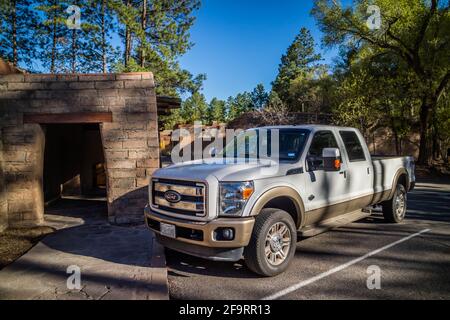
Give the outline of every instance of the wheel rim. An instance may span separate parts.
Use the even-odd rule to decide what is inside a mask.
[[[291,244],[291,233],[288,227],[284,222],[278,222],[270,227],[266,237],[265,248],[265,256],[268,263],[274,266],[278,266],[284,262],[288,256]]]
[[[395,212],[396,216],[400,219],[403,219],[405,215],[406,211],[406,197],[405,193],[400,190],[397,193],[395,200]]]

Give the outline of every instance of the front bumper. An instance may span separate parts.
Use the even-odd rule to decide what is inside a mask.
[[[148,205],[144,211],[146,224],[150,229],[156,233],[158,241],[165,246],[174,250],[197,256],[211,260],[228,261],[238,261],[242,256],[243,248],[249,244],[250,239],[255,221],[254,217],[244,218],[220,218],[207,222],[199,222],[177,219],[159,214],[153,211]],[[160,228],[160,223],[170,224],[176,226],[176,238],[172,239],[161,235]],[[234,238],[231,240],[220,240],[217,236],[217,231],[227,227],[234,230]]]

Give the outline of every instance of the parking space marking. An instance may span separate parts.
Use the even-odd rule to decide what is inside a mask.
[[[431,229],[425,229],[421,231],[401,239],[392,243],[370,252],[360,257],[354,259],[346,263],[331,269],[325,272],[306,280],[300,282],[278,292],[263,298],[262,300],[273,300],[278,299],[300,289],[301,288],[320,280],[333,274],[343,270],[370,257],[388,249],[399,244],[425,233],[431,231]]]

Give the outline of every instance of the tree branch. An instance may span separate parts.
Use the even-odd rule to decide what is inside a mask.
[[[436,101],[437,102],[438,102],[450,80],[450,71],[447,71],[446,75],[444,76],[435,93]]]
[[[429,25],[430,21],[432,17],[436,12],[437,8],[437,0],[431,0],[431,7],[429,12],[426,16],[419,31],[418,36],[414,45],[414,52],[418,54],[419,48],[421,43],[425,37],[426,31]]]

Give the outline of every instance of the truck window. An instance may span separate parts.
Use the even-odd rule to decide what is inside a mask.
[[[218,157],[253,158],[262,158],[275,156],[271,153],[278,149],[278,156],[280,161],[296,161],[300,156],[302,152],[310,131],[303,129],[282,129],[278,130],[278,148],[275,148],[275,144],[272,144],[272,129],[252,129],[246,131],[235,137],[234,141],[229,143],[224,149],[222,153],[219,153]]]
[[[338,148],[338,145],[334,135],[331,131],[317,131],[314,136],[307,156],[308,163],[308,167],[309,171],[322,170],[323,168],[323,163],[322,152],[324,148]]]
[[[359,139],[357,135],[354,131],[340,131],[340,135],[344,143],[349,159],[350,162],[366,161],[366,159],[363,148]]]

